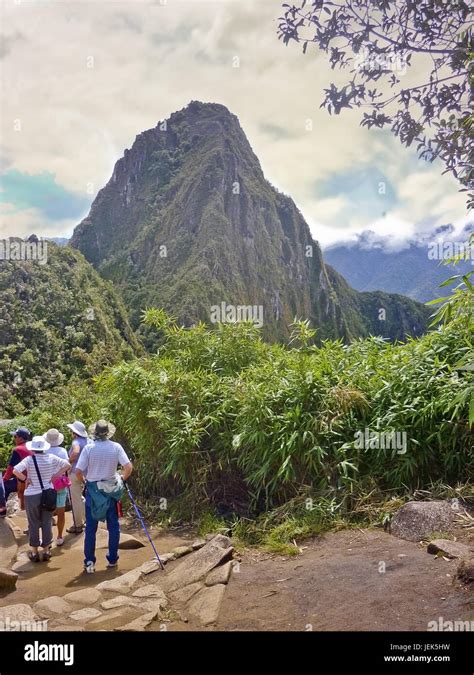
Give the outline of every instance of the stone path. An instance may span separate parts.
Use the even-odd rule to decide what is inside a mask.
[[[167,568],[163,571],[155,559],[114,578],[100,583],[96,587],[68,593],[62,597],[52,596],[38,600],[34,605],[22,604],[10,605],[0,608],[0,621],[47,621],[47,631],[74,630],[105,630],[138,631],[147,630],[153,622],[159,622],[162,629],[166,630],[166,624],[177,618],[186,623],[190,616],[197,625],[208,626],[216,623],[227,585],[231,576],[233,563],[233,547],[228,537],[218,534],[197,540],[190,545],[177,547],[170,552],[160,556],[164,564],[183,558],[168,574]],[[133,537],[125,537],[125,546],[133,548]]]

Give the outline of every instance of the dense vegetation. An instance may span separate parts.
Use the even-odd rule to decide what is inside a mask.
[[[250,324],[219,324],[212,330],[201,324],[191,328],[181,327],[162,310],[149,309],[143,322],[158,334],[160,352],[107,367],[88,389],[80,383],[46,395],[41,405],[22,420],[38,433],[53,425],[63,429],[68,421],[79,418],[88,423],[102,415],[112,419],[118,428],[117,437],[126,447],[135,464],[134,487],[151,514],[166,522],[200,520],[202,530],[216,528],[216,514],[221,514],[237,536],[284,551],[294,539],[371,512],[378,500],[377,519],[415,491],[432,489],[433,484],[467,484],[474,474],[472,427],[474,423],[474,289],[467,275],[446,281],[456,285],[451,295],[433,302],[440,307],[434,321],[442,324],[421,338],[396,345],[375,337],[356,340],[350,345],[328,340],[315,346],[315,332],[305,320],[292,323],[290,345],[264,343],[258,329]],[[405,447],[379,442],[393,432],[406,435]],[[376,440],[360,444],[359,432]]]
[[[43,392],[57,389],[74,377],[81,378],[86,389],[89,380],[105,366],[124,358],[130,358],[139,351],[138,342],[129,324],[125,310],[110,284],[102,279],[77,251],[48,242],[48,257],[46,265],[35,262],[4,262],[0,267],[0,417],[8,417],[28,412],[42,396]]]

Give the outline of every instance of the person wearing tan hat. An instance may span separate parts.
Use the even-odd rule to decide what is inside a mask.
[[[118,466],[122,466],[123,472],[122,478],[126,481],[132,472],[133,467],[123,447],[118,443],[111,440],[116,430],[113,424],[102,419],[90,426],[89,432],[92,439],[85,447],[78,461],[76,469],[79,480],[86,480],[86,522],[84,548],[84,571],[88,573],[95,573],[95,562],[96,534],[99,520],[105,520],[109,534],[107,560],[107,568],[115,568],[118,563],[118,549],[120,537],[120,528],[117,504],[120,495],[104,494],[100,485],[108,482],[115,483]],[[101,507],[97,508],[99,499]]]
[[[56,490],[56,510],[54,514],[57,518],[57,523],[58,535],[56,541],[56,546],[62,546],[64,542],[63,536],[65,524],[65,511],[67,495],[67,486],[70,482],[66,474],[58,478],[57,482],[53,481],[53,486]],[[62,459],[68,461],[68,455],[66,450],[61,446],[64,441],[64,435],[56,429],[52,428],[44,434],[44,438],[51,447],[45,453],[53,455]]]

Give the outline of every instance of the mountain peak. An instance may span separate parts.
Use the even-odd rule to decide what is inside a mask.
[[[139,326],[141,309],[146,306],[164,307],[186,325],[210,320],[211,308],[224,302],[234,306],[249,305],[263,307],[264,335],[272,339],[288,338],[288,326],[296,316],[308,318],[318,327],[320,337],[351,337],[372,332],[388,337],[403,337],[405,332],[418,333],[425,327],[423,311],[401,305],[395,298],[362,297],[325,265],[319,246],[312,238],[308,225],[292,200],[278,192],[266,179],[237,117],[221,104],[194,101],[155,127],[138,135],[133,145],[116,164],[111,178],[95,199],[88,216],[75,230],[71,243],[82,251],[86,258],[121,289],[134,325]],[[384,324],[377,319],[381,304],[393,307],[392,321]]]

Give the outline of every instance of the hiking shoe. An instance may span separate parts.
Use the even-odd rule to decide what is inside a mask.
[[[72,526],[66,530],[68,531],[66,532],[73,534],[80,534],[83,532],[83,528],[81,527],[76,527]]]
[[[89,574],[95,573],[95,563],[91,561],[87,561],[87,562],[84,566],[84,571]]]
[[[49,561],[51,558],[52,554],[50,549],[46,550],[45,550],[42,555],[42,560],[45,562]]]
[[[38,553],[34,553],[31,551],[28,552],[28,557],[30,561],[37,563],[40,562],[40,557]]]
[[[64,539],[62,537],[58,537],[56,541],[56,545],[59,547],[64,545]]]

